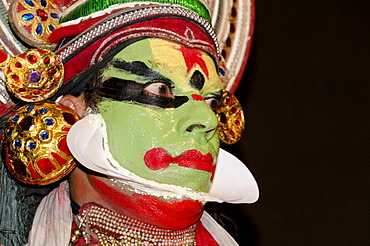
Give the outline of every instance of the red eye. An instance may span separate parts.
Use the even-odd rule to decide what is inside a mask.
[[[157,83],[151,83],[144,87],[144,92],[150,94],[167,97],[173,98],[174,97],[170,87],[164,83],[160,82],[155,82]]]

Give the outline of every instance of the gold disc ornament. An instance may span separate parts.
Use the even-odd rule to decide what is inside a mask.
[[[230,91],[223,90],[221,104],[215,111],[218,119],[218,127],[220,139],[222,143],[233,144],[239,141],[242,135],[245,125],[244,114],[241,105],[233,93],[229,92]]]
[[[50,51],[38,49],[31,49],[24,53],[11,58],[4,70],[5,79],[8,90],[16,97],[27,102],[36,102],[46,100],[54,95],[62,85],[64,76],[64,67],[57,55]]]
[[[21,107],[14,115],[9,118],[4,129],[2,147],[2,153],[5,164],[10,173],[17,179],[22,182],[30,184],[44,185],[52,183],[59,180],[64,177],[73,170],[76,165],[75,161],[67,146],[66,137],[69,130],[74,123],[79,120],[78,115],[70,108],[56,104],[44,102],[45,103],[37,103]]]
[[[46,49],[53,50],[56,45],[48,41],[51,32],[58,27],[60,16],[60,11],[57,5],[52,0],[13,0],[9,8],[8,15],[9,13],[9,22],[15,32],[20,39],[31,46]]]

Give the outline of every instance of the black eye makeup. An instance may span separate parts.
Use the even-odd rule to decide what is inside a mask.
[[[141,83],[131,80],[127,80],[114,77],[108,79],[103,82],[100,91],[101,96],[119,101],[128,101],[157,106],[163,108],[177,108],[190,100],[187,96],[175,96],[173,92],[174,85],[170,80],[159,73],[150,69],[146,64],[140,61],[128,62],[121,60],[114,60],[109,63],[114,68],[123,73],[139,76]],[[196,70],[192,75],[189,81],[189,86],[197,90],[201,91],[205,84],[205,80],[204,76],[200,71]],[[204,100],[210,109],[214,111],[218,109],[221,103],[221,90],[220,92],[208,93]],[[143,84],[142,81],[149,81]]]
[[[163,108],[175,108],[180,106],[189,100],[187,96],[174,96],[172,90],[172,85],[170,81],[159,73],[150,69],[146,64],[140,61],[127,62],[122,60],[114,60],[109,63],[114,68],[120,70],[124,73],[140,76],[145,81],[149,81],[146,83],[140,83],[135,81],[116,78],[110,78],[102,83],[102,86],[99,94],[104,97],[120,101],[129,101],[162,107]]]
[[[153,81],[143,84],[133,81],[129,80],[125,80],[117,78],[111,78],[105,81],[104,81],[100,90],[100,95],[104,97],[109,98],[120,101],[132,101],[145,104],[152,105],[164,108],[176,108],[187,102],[189,99],[185,96],[174,96],[171,89],[170,84],[166,81],[157,80]]]

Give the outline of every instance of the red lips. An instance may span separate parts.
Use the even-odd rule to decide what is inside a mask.
[[[184,152],[180,155],[176,157],[172,157],[165,149],[159,148],[154,148],[146,152],[144,159],[146,166],[153,170],[158,170],[166,168],[171,164],[174,163],[182,167],[184,167],[201,170],[213,173],[214,167],[212,166],[213,162],[212,155],[209,153],[205,155],[201,154],[201,152],[197,150],[188,150]]]

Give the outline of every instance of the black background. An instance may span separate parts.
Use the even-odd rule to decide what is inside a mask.
[[[227,149],[246,163],[259,183],[261,197],[257,203],[250,205],[236,205],[222,204],[222,210],[239,224],[239,245],[259,245],[263,246],[282,245],[346,245],[366,246],[370,245],[370,169],[369,140],[370,116],[369,112],[370,82],[369,50],[370,42],[370,0],[364,0],[284,0],[256,0],[256,23],[251,52],[246,71],[236,94],[244,108],[247,124],[245,132],[241,141]]]

